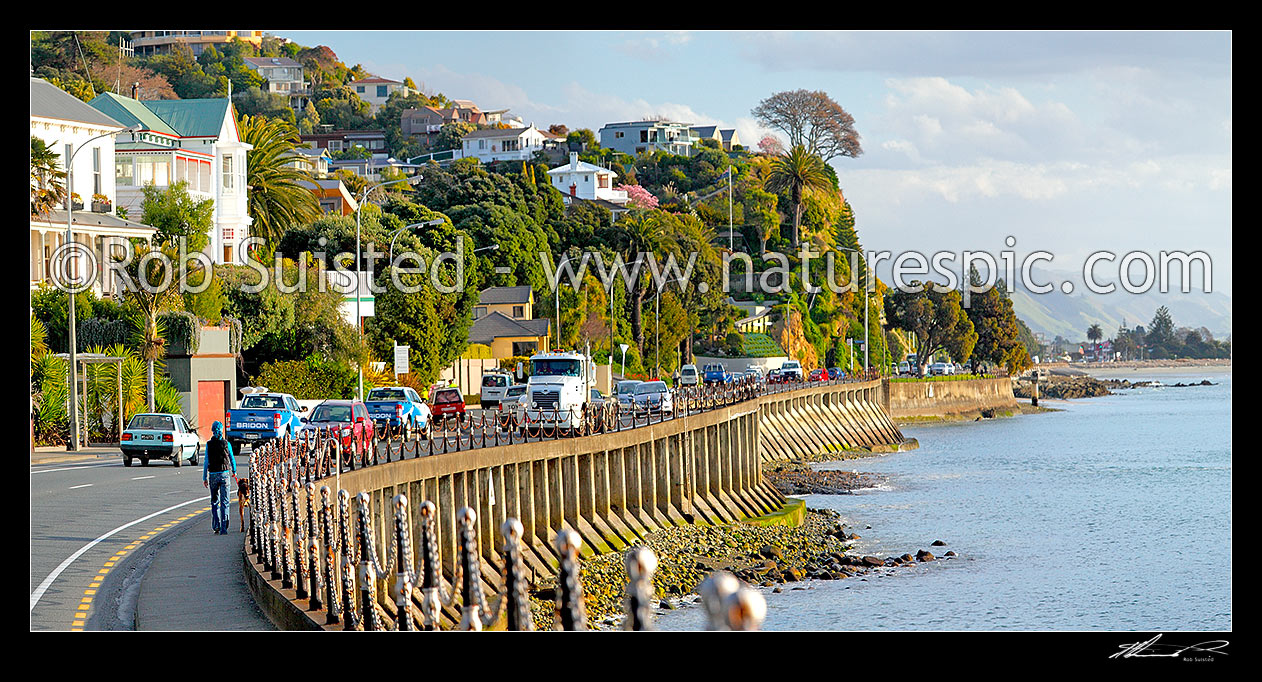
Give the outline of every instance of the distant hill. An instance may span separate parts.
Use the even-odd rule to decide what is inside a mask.
[[[1131,294],[1120,288],[1109,294],[1094,294],[1081,285],[1081,276],[1070,273],[1041,271],[1036,266],[1036,281],[1043,282],[1075,281],[1075,292],[1067,295],[1058,290],[1044,294],[1034,294],[1017,285],[1011,294],[1016,314],[1034,331],[1046,334],[1049,339],[1059,335],[1071,340],[1085,339],[1087,327],[1099,323],[1108,337],[1112,336],[1123,322],[1129,327],[1149,324],[1157,308],[1163,305],[1168,307],[1176,325],[1195,328],[1206,327],[1218,338],[1224,338],[1230,334],[1232,327],[1232,300],[1230,295],[1221,292],[1205,293],[1194,290],[1185,294],[1175,289],[1165,295],[1155,290],[1141,294]]]

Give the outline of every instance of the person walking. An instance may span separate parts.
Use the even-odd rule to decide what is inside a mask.
[[[235,482],[236,478],[235,458],[230,444],[223,436],[223,424],[219,421],[215,421],[212,426],[213,437],[207,442],[206,453],[203,462],[203,486],[209,488],[211,495],[212,529],[215,534],[227,535],[229,523],[228,519],[229,475]]]

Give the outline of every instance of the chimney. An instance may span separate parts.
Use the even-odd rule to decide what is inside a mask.
[[[570,170],[576,170],[578,163],[578,152],[572,150],[569,155],[570,157]]]
[[[131,90],[131,99],[137,99],[138,97],[139,82],[133,82]]]

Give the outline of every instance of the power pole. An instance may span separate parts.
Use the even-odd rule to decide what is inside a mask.
[[[121,95],[121,67],[125,57],[131,57],[135,55],[134,43],[120,36],[119,41],[118,57],[117,62],[118,76],[115,83],[115,93]]]

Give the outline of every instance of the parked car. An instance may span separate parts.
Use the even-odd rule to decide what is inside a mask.
[[[804,378],[802,367],[800,362],[795,360],[788,360],[781,365],[780,372],[785,381],[802,381]]]
[[[836,380],[840,378],[844,379],[845,375],[844,371],[837,367],[832,367],[827,370],[829,380]]]
[[[239,452],[243,443],[255,444],[275,439],[291,438],[303,428],[301,413],[308,411],[305,406],[300,406],[290,394],[268,392],[264,387],[244,395],[238,407],[227,411],[225,415],[225,437],[233,447],[235,452]]]
[[[821,368],[817,368],[811,370],[808,376],[808,381],[813,382],[827,381],[827,370]]]
[[[942,376],[946,374],[947,363],[941,362],[934,362],[929,367],[929,376]]]
[[[374,448],[376,433],[374,423],[365,404],[359,400],[329,399],[314,407],[309,418],[303,418],[304,427],[308,429],[322,429],[327,428],[332,431],[341,462],[353,462],[354,457],[366,465],[369,457],[375,455]]]
[[[616,390],[616,394],[619,405],[623,408],[629,408],[633,406],[635,389],[643,381],[635,380],[624,380],[617,383]]]
[[[441,420],[450,415],[456,415],[463,416],[466,408],[465,400],[458,388],[438,388],[433,391],[429,402],[433,417]]]
[[[765,377],[763,369],[760,366],[751,364],[747,365],[744,371],[747,374],[753,373],[753,374],[757,375],[760,383]]]
[[[704,366],[703,370],[704,376],[704,382],[707,384],[727,384],[731,382],[732,378],[721,363],[712,363]]]
[[[953,375],[957,373],[957,366],[952,363],[948,362],[944,364],[943,375],[946,376]]]
[[[365,404],[372,419],[377,433],[384,435],[394,428],[401,428],[405,437],[409,439],[418,433],[424,438],[428,430],[431,412],[429,407],[414,390],[408,387],[397,386],[375,388],[369,391]]]
[[[691,364],[681,366],[679,386],[696,386],[700,381],[700,375],[696,366]]]
[[[519,423],[523,422],[526,405],[528,385],[524,384],[519,384],[508,387],[505,391],[503,400],[498,407],[501,423],[504,428],[511,428],[514,418]]]
[[[913,372],[910,363],[907,361],[903,361],[898,363],[897,368],[897,373],[900,375],[909,375]]]
[[[636,414],[646,414],[652,412],[669,412],[673,411],[672,393],[665,383],[661,380],[644,382],[635,387],[634,396],[634,407]]]
[[[759,386],[764,383],[764,378],[761,372],[756,368],[751,367],[745,370],[743,375],[752,385]]]
[[[181,466],[183,459],[188,458],[191,465],[197,465],[201,449],[200,438],[181,415],[165,413],[144,413],[133,415],[122,434],[120,446],[124,466],[130,467],[134,458],[139,458],[142,466],[147,466],[150,459],[170,459],[176,467]]]
[[[780,369],[773,369],[768,371],[766,379],[767,379],[767,383],[782,383],[784,380],[784,376]]]

